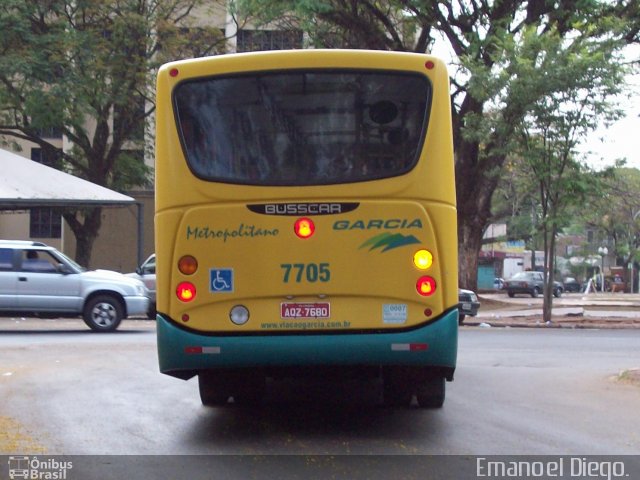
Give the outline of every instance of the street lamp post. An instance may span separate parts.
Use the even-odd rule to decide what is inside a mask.
[[[598,252],[601,257],[601,292],[603,292],[604,294],[605,288],[604,267],[604,259],[608,254],[608,248],[605,246],[598,248]]]

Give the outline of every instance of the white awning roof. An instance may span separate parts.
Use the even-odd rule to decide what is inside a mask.
[[[28,159],[8,151],[0,149],[0,209],[18,209],[41,206],[101,206],[134,204],[135,199],[82,179]]]

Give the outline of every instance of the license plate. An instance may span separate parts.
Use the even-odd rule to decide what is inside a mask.
[[[470,310],[472,308],[471,303],[463,303],[462,305],[462,309],[465,310]]]
[[[281,318],[315,318],[313,319],[322,318],[330,318],[330,304],[327,302],[323,303],[281,303]]]

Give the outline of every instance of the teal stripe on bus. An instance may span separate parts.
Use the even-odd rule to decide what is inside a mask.
[[[447,312],[438,320],[413,330],[393,333],[277,335],[215,336],[202,335],[179,328],[158,313],[157,319],[157,330],[160,370],[164,373],[222,367],[342,365],[407,365],[455,368],[457,352],[458,313],[456,308]]]

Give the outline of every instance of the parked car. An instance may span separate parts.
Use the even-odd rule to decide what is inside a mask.
[[[553,296],[557,298],[561,297],[561,295],[565,292],[564,287],[562,283],[557,281],[553,281]]]
[[[458,306],[459,318],[459,322],[460,326],[463,323],[466,316],[476,316],[480,307],[480,303],[478,300],[477,296],[473,291],[464,289],[459,289],[459,302]]]
[[[496,290],[501,290],[504,288],[505,282],[503,278],[496,277],[495,279],[494,277],[493,288]]]
[[[54,248],[39,242],[15,241],[1,240],[0,245],[0,311],[23,314],[34,314],[46,317],[65,317],[82,316],[86,324],[94,331],[106,332],[116,330],[123,319],[129,316],[146,314],[149,302],[147,289],[142,282],[119,273],[105,270],[88,271]]]
[[[542,272],[534,271],[517,272],[513,277],[507,280],[505,287],[509,297],[513,297],[517,294],[527,294],[532,297],[536,297],[543,293],[544,285],[544,275]],[[564,291],[564,287],[560,282],[554,281],[553,284],[553,295],[556,297],[560,297]]]
[[[155,253],[149,256],[140,266],[136,268],[135,272],[127,273],[126,276],[137,279],[143,282],[148,290],[149,298],[149,308],[147,314],[148,318],[155,319],[156,315],[156,258]]]
[[[566,277],[563,282],[564,290],[564,291],[569,292],[574,292],[578,293],[582,291],[582,285],[573,277]]]

